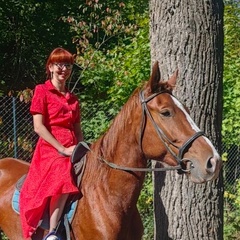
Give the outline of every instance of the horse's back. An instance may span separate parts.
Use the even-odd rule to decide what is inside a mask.
[[[25,162],[24,161],[12,158],[3,158],[5,159],[0,159],[0,204],[2,200],[3,199],[9,198],[12,196],[13,190],[15,186],[17,181],[25,174],[28,172],[29,167],[29,163]]]
[[[11,169],[15,168],[20,169],[28,169],[30,164],[25,161],[14,158],[2,158],[4,159],[0,159],[0,170],[4,169],[8,170],[6,169]]]
[[[26,174],[29,168],[29,163],[17,159],[11,158],[0,159],[0,227],[7,235],[11,240],[18,240],[22,239],[21,235],[21,227],[20,220],[18,214],[13,211],[11,202],[16,183],[24,174]]]
[[[17,181],[22,175],[26,174],[29,168],[29,163],[23,161],[18,159],[10,158],[3,158],[5,159],[0,159],[0,194],[4,189],[8,188],[17,182]]]

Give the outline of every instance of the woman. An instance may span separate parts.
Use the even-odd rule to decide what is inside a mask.
[[[67,80],[71,74],[74,58],[72,54],[62,48],[57,48],[52,51],[47,61],[46,68],[46,72],[49,79],[44,83],[36,86],[30,109],[30,111],[33,116],[34,131],[39,135],[39,139],[30,166],[28,174],[21,191],[20,200],[20,211],[23,233],[24,238],[29,239],[36,230],[45,209],[49,206],[50,222],[49,234],[44,238],[48,240],[53,239],[58,239],[54,232],[54,228],[56,227],[64,208],[64,206],[69,195],[78,193],[78,189],[74,184],[71,175],[71,168],[70,157],[76,144],[83,139],[80,123],[80,112],[78,99],[75,95],[69,92],[65,85]]]

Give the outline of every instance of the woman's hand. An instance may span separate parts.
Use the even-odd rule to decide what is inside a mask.
[[[65,148],[61,151],[59,151],[60,154],[64,156],[71,156],[76,145],[75,145]]]
[[[57,149],[60,154],[64,156],[71,156],[74,149],[76,145],[71,146],[67,148],[66,148],[59,142],[57,140],[49,131],[44,124],[45,120],[44,121],[44,116],[41,114],[34,114],[33,117],[34,129],[37,134],[47,142],[52,145],[55,149]]]

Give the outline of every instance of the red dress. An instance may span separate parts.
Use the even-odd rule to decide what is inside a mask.
[[[24,238],[29,238],[35,232],[50,197],[56,195],[67,193],[78,193],[78,189],[74,184],[70,173],[71,167],[70,159],[59,154],[57,150],[40,137],[36,146],[28,174],[21,191],[20,198],[20,214]],[[78,98],[68,91],[65,96],[55,89],[50,80],[48,80],[43,84],[37,85],[35,89],[30,109],[31,114],[39,113],[43,115],[45,120],[45,125],[52,134],[63,146],[68,147],[77,144],[77,139],[74,133],[73,125],[76,123],[80,123],[80,112]]]

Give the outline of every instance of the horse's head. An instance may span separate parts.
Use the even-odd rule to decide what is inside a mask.
[[[161,81],[158,63],[156,62],[153,67],[151,77],[143,91],[140,92],[140,99],[142,106],[143,113],[141,137],[142,150],[147,158],[162,161],[172,166],[181,165],[181,171],[187,173],[192,181],[196,183],[202,183],[214,179],[218,176],[222,163],[219,155],[210,141],[196,125],[183,105],[172,95],[172,91],[176,83],[177,75],[177,70],[169,80],[165,82]]]

